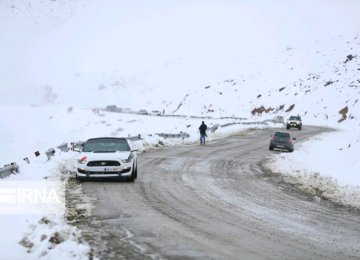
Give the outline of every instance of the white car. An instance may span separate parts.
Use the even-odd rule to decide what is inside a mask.
[[[152,110],[150,114],[156,116],[160,116],[161,114],[162,113],[158,110],[153,110],[153,112]]]
[[[139,110],[138,114],[143,115],[148,115],[149,114],[147,110],[143,109]]]
[[[82,180],[86,180],[98,178],[108,178],[125,179],[133,182],[137,177],[137,155],[135,150],[131,150],[127,139],[123,138],[101,137],[103,138],[95,138],[87,140],[84,144],[77,159],[76,166],[76,179]]]
[[[288,130],[293,127],[295,128],[299,128],[297,129],[300,130],[302,129],[302,124],[301,117],[299,116],[290,116],[288,120],[287,121],[286,127]]]

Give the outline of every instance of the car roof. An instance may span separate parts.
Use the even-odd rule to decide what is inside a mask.
[[[101,140],[108,141],[112,140],[115,141],[127,141],[127,139],[126,138],[110,137],[99,137],[97,138],[92,138],[87,140],[86,142],[101,141]]]
[[[277,131],[277,133],[276,131],[274,135],[279,134],[287,135],[291,135],[291,134],[287,132],[283,132]]]

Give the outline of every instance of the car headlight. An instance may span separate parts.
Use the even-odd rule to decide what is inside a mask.
[[[129,156],[127,159],[123,159],[122,162],[125,163],[129,163],[133,160],[134,156],[133,152],[132,154],[131,152]]]
[[[87,161],[87,157],[85,156],[81,158],[82,159],[77,160],[79,164],[85,164]]]

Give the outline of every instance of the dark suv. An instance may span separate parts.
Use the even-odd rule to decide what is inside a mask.
[[[270,141],[270,143],[269,150],[273,150],[275,148],[283,150],[286,150],[290,152],[293,152],[294,149],[293,140],[297,140],[296,139],[292,137],[289,133],[285,132],[275,132]]]

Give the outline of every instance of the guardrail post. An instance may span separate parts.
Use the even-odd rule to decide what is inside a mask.
[[[4,178],[10,176],[8,175],[14,174],[18,172],[19,172],[19,168],[17,164],[16,163],[12,163],[10,164],[4,165],[4,167],[2,168],[0,168],[0,178]]]
[[[45,153],[48,159],[49,161],[51,157],[55,155],[55,149],[51,148],[49,149],[45,152]]]
[[[19,168],[15,162],[11,163],[12,168],[11,169],[11,173],[13,173],[14,174],[19,172],[18,168],[19,170]]]
[[[61,151],[64,152],[68,152],[70,150],[67,143],[64,143],[56,147]]]
[[[165,139],[170,138],[181,138],[183,141],[185,138],[189,138],[191,136],[187,133],[185,132],[181,132],[178,134],[171,134],[159,133],[155,134]]]

